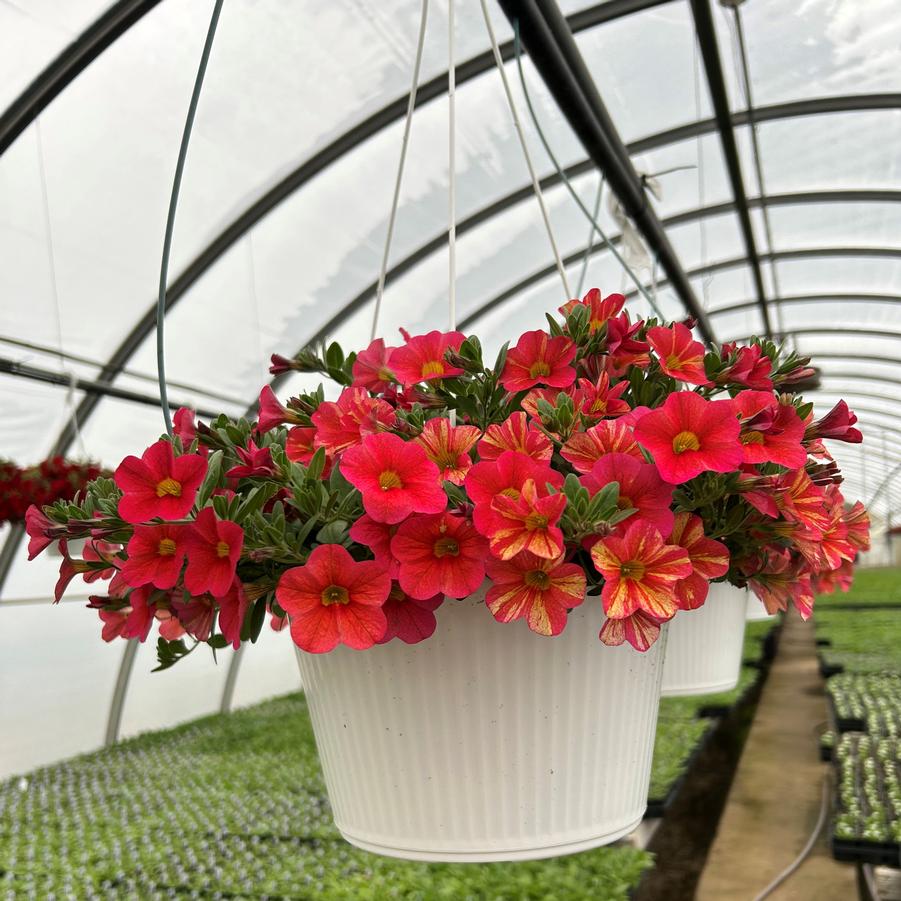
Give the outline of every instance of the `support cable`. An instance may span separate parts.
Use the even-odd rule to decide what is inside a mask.
[[[486,0],[481,0],[481,6],[497,69],[500,75],[507,100],[532,183],[534,194],[539,205],[554,257],[556,267],[562,283],[566,301],[572,297],[564,265],[554,237],[543,195],[531,158],[506,74],[504,63],[489,15]]]
[[[187,153],[202,86],[224,0],[216,0],[213,9],[197,72],[180,145],[168,211],[162,256],[156,316],[157,364],[160,400],[167,431],[171,435],[173,430],[165,377],[165,351],[164,326],[169,262],[178,200]]]

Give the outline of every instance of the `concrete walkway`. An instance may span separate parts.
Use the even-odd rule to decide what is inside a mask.
[[[825,772],[830,765],[819,762],[817,728],[827,717],[822,680],[818,671],[812,622],[805,623],[793,612],[786,617],[777,657],[771,668],[696,895],[697,901],[751,901],[773,878],[792,862],[806,843],[819,817]],[[776,901],[850,901],[858,897],[853,865],[837,863],[828,854],[828,822],[816,847],[798,870],[767,898]]]

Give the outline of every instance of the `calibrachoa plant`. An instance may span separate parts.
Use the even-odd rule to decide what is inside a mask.
[[[272,372],[319,371],[342,386],[336,401],[326,401],[323,388],[280,402],[268,386],[260,394],[258,420],[196,423],[188,409],[177,412],[174,435],[121,462],[111,479],[96,480],[77,501],[28,510],[31,556],[59,540],[64,556],[56,599],[75,575],[107,583],[90,602],[103,620],[103,637],[146,638],[156,623],[162,667],[204,642],[216,648],[256,639],[268,612],[274,629],[288,627],[298,647],[324,653],[341,644],[361,650],[396,638],[409,644],[429,638],[436,626],[435,609],[485,588],[486,612],[502,623],[523,619],[534,632],[552,637],[565,629],[570,609],[590,604],[603,642],[648,649],[670,617],[705,604],[711,579],[751,586],[772,613],[792,601],[807,618],[817,592],[850,585],[852,562],[868,542],[868,518],[862,504],[846,505],[838,486],[842,478],[823,440],[861,441],[855,417],[842,401],[820,421],[791,387],[810,377],[809,361],[764,340],[707,351],[691,334],[692,322],[631,321],[622,295],[593,291],[561,308],[545,329],[528,331],[487,367],[478,339],[455,332],[409,336],[396,348],[378,340],[347,358],[336,344],[289,359],[273,356]],[[67,554],[66,541],[77,536],[91,538],[83,560]]]
[[[104,473],[101,467],[92,463],[69,462],[60,456],[53,456],[34,466],[21,467],[10,461],[0,461],[0,522],[20,522],[24,520],[28,508],[33,505],[40,507],[51,504],[59,500],[70,500],[90,482]]]

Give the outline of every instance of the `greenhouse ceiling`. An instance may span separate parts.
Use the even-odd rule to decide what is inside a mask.
[[[542,147],[515,66],[512,21],[522,30],[524,78],[538,121],[575,192],[619,243],[623,208],[635,223],[642,246],[631,259],[667,317],[694,314],[707,337],[720,342],[767,332],[813,357],[822,377],[813,395],[821,413],[844,396],[866,426],[867,444],[836,449],[850,497],[862,497],[883,518],[897,503],[901,399],[901,176],[896,149],[901,137],[901,26],[888,0],[858,4],[806,0],[789,10],[777,0],[748,0],[737,7],[701,0],[610,0],[600,3],[492,1],[488,8],[570,282],[629,294],[631,308],[647,310],[607,246],[596,240]],[[169,194],[184,116],[212,5],[198,0],[84,0],[63,4],[0,3],[0,227],[2,231],[0,373],[4,417],[0,456],[31,463],[52,451],[113,462],[152,441],[163,429],[156,384],[154,305]],[[170,397],[202,412],[245,413],[267,381],[270,353],[290,355],[311,342],[334,338],[350,349],[367,343],[422,11],[419,0],[254,3],[226,0],[207,73],[182,186],[170,266],[166,342]],[[458,321],[494,349],[565,300],[478,4],[458,5],[455,33]],[[447,3],[431,3],[411,135],[381,317],[382,335],[444,326],[447,296],[448,52]],[[0,568],[6,576],[0,603],[13,604],[44,592],[50,570],[37,564],[26,570],[18,533],[7,530]],[[277,386],[282,395],[304,383],[298,376]]]

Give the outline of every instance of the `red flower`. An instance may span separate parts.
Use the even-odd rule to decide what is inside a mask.
[[[399,583],[404,592],[414,598],[427,599],[439,593],[458,598],[466,597],[474,592],[484,580],[487,543],[464,517],[444,512],[438,514],[412,516],[400,526],[391,543],[392,554],[399,562]]]
[[[377,561],[387,570],[392,578],[396,578],[399,566],[398,561],[391,555],[391,540],[396,533],[398,526],[377,521],[365,513],[352,524],[349,530],[349,534],[352,540],[369,548]]]
[[[47,547],[53,542],[52,532],[58,525],[46,517],[40,508],[33,504],[25,512],[25,528],[30,540],[28,546],[28,559],[33,560]]]
[[[134,587],[150,584],[160,589],[169,589],[175,586],[185,559],[187,526],[166,523],[159,525],[137,525],[127,547],[128,559],[121,565],[121,574],[127,584]]]
[[[117,506],[120,517],[130,523],[141,523],[157,517],[167,520],[175,520],[185,517],[192,508],[196,493],[206,474],[207,461],[197,453],[175,457],[172,445],[168,441],[160,440],[146,449],[142,457],[128,456],[120,464],[114,474],[115,482],[124,493]]]
[[[160,634],[170,640],[185,632],[199,641],[206,641],[212,633],[216,610],[212,601],[208,596],[185,598],[180,594],[172,598],[172,610],[175,616],[169,618],[160,625]],[[163,618],[159,611],[156,615],[159,620]]]
[[[290,568],[283,573],[276,589],[277,602],[291,617],[291,635],[296,645],[311,653],[329,652],[340,643],[356,649],[368,649],[383,637],[387,627],[387,620],[382,607],[389,595],[391,580],[383,567],[375,561],[356,562],[344,547],[329,543],[315,548],[303,566]]]
[[[650,364],[649,345],[633,336],[644,326],[641,321],[631,324],[627,313],[623,312],[617,316],[611,318],[607,324],[607,335],[608,371],[615,376],[622,375],[629,366],[636,366],[640,368],[645,368]]]
[[[396,637],[407,644],[415,644],[428,638],[434,633],[436,626],[435,610],[440,606],[444,599],[441,593],[426,599],[418,599],[407,595],[399,585],[394,584],[383,607],[387,622],[386,634],[377,642],[383,644]]]
[[[513,499],[518,498],[525,482],[532,479],[540,496],[545,496],[549,493],[546,486],[549,482],[557,490],[563,485],[563,475],[545,464],[513,451],[505,451],[494,461],[477,463],[471,469],[464,482],[466,492],[475,505],[473,520],[476,529],[484,535],[489,534],[492,502],[500,494]]]
[[[184,577],[185,587],[194,597],[207,593],[217,598],[226,594],[231,587],[243,545],[244,531],[238,524],[228,520],[219,520],[211,507],[206,507],[199,512],[195,523],[190,526],[184,538],[188,562]]]
[[[502,424],[491,424],[478,444],[479,457],[484,461],[496,460],[504,451],[512,451],[520,453],[537,461],[547,462],[552,458],[553,446],[550,440],[537,428],[528,424],[526,414],[522,412],[514,412]]]
[[[561,455],[580,473],[588,473],[598,460],[611,453],[625,454],[641,462],[646,462],[635,440],[632,428],[620,420],[605,420],[583,432],[574,433],[561,448]]]
[[[312,458],[316,449],[314,445],[316,431],[314,427],[295,426],[288,431],[286,439],[285,450],[287,458],[291,461],[303,464],[308,464]]]
[[[590,551],[594,564],[605,580],[602,592],[603,605],[608,618],[621,619],[641,610],[658,620],[671,618],[678,609],[674,584],[692,574],[692,567],[688,554],[683,548],[665,543],[658,530],[640,520],[631,524],[622,536],[612,535],[598,541]]]
[[[130,639],[136,638],[142,643],[146,641],[155,618],[156,604],[154,597],[162,596],[150,586],[143,586],[132,590],[128,596],[128,603],[131,608],[124,623],[121,627],[120,634],[124,637]]]
[[[566,497],[562,494],[540,494],[534,481],[528,478],[523,485],[517,499],[500,493],[493,499],[487,519],[486,534],[490,541],[490,551],[503,560],[508,560],[522,551],[529,551],[537,556],[549,559],[557,559],[564,551],[563,533],[557,524],[566,505]]]
[[[453,426],[448,418],[437,418],[426,421],[422,432],[414,441],[425,450],[427,457],[440,469],[440,478],[462,486],[465,475],[473,464],[469,453],[481,434],[480,429],[469,425]]]
[[[611,453],[600,458],[588,474],[581,477],[580,481],[593,495],[612,482],[619,482],[618,509],[634,508],[638,511],[618,525],[622,531],[635,519],[639,519],[656,528],[663,535],[668,535],[673,527],[674,517],[670,507],[672,503],[673,487],[661,479],[655,466],[622,453]]]
[[[784,517],[791,522],[796,522],[811,532],[822,535],[829,526],[830,517],[826,507],[826,495],[824,490],[814,484],[803,468],[793,471],[787,472],[777,478],[776,501]]]
[[[403,386],[411,386],[421,382],[461,375],[464,370],[452,366],[445,360],[445,353],[450,349],[457,351],[465,339],[463,334],[456,331],[445,333],[434,330],[423,336],[408,337],[404,345],[393,350],[391,356],[391,365],[395,375]]]
[[[704,535],[703,520],[699,516],[685,512],[679,512],[676,516],[669,542],[684,549],[688,555],[693,569],[692,573],[678,582],[675,587],[676,595],[680,608],[688,610],[695,609],[703,605],[708,595],[710,580],[724,575],[728,572],[730,555],[725,545]]]
[[[541,329],[524,333],[515,346],[508,351],[504,368],[498,382],[509,392],[523,391],[540,384],[558,388],[564,388],[572,385],[576,377],[575,369],[571,365],[577,351],[576,345],[566,336],[551,337]]]
[[[651,454],[663,479],[673,484],[681,484],[706,471],[729,472],[736,470],[741,465],[744,455],[739,439],[739,425],[731,400],[708,401],[691,391],[679,391],[668,396],[663,406],[647,413],[635,424],[635,437]]]
[[[861,443],[863,439],[862,434],[858,429],[852,427],[857,421],[857,417],[848,407],[845,401],[839,401],[826,416],[819,420],[814,422],[806,429],[805,439],[826,438],[844,441],[850,443]]]
[[[197,437],[197,430],[194,418],[194,412],[190,409],[186,407],[180,407],[173,416],[173,433],[181,440],[183,448],[188,448]],[[205,453],[208,449],[205,447],[197,449],[201,453]]]
[[[629,412],[630,408],[627,402],[622,400],[621,396],[629,387],[628,381],[622,381],[611,387],[608,372],[604,372],[595,384],[587,379],[579,379],[579,386],[581,397],[580,411],[587,419],[601,419],[607,417],[617,417]]]
[[[606,618],[598,636],[602,642],[609,646],[618,646],[627,642],[640,652],[647,651],[659,637],[661,628],[661,623],[667,620],[657,620],[640,609],[629,616],[620,619]]]
[[[269,372],[274,375],[284,374],[284,373],[301,369],[299,362],[294,359],[290,359],[278,354],[272,354]]]
[[[763,568],[751,577],[748,584],[762,602],[770,614],[787,609],[789,601],[793,602],[803,620],[807,620],[811,615],[814,601],[810,575],[800,560],[792,560],[788,550],[768,552]]]
[[[290,410],[277,399],[271,387],[267,385],[260,392],[258,403],[259,409],[257,427],[258,432],[266,432],[285,423],[296,423],[298,419],[297,415]]]
[[[589,312],[589,330],[592,334],[604,326],[608,320],[620,313],[625,303],[624,295],[615,293],[603,298],[598,288],[593,288],[586,293],[581,301],[577,300],[571,300],[559,308],[559,312],[567,317],[576,306],[588,307]]]
[[[490,559],[486,562],[486,574],[493,583],[486,596],[486,603],[497,621],[505,623],[518,619],[526,619],[530,629],[539,634],[552,636],[560,633],[566,625],[568,610],[582,604],[585,595],[586,579],[582,569],[579,565],[538,557],[526,551],[506,561]]]
[[[233,467],[226,472],[226,478],[268,478],[277,474],[277,470],[272,460],[270,447],[258,447],[253,440],[249,440],[247,449],[238,446],[234,449],[242,463]]]
[[[860,551],[866,551],[870,549],[870,520],[868,512],[861,502],[857,501],[850,509],[843,511],[842,515],[847,527],[847,538],[854,548]]]
[[[103,641],[110,642],[119,637],[125,637],[124,633],[127,625],[128,613],[124,610],[109,611],[101,609],[98,611],[100,619],[104,623],[101,635]]]
[[[379,393],[385,390],[393,382],[397,380],[390,367],[390,361],[395,348],[386,347],[383,339],[377,337],[365,350],[358,353],[352,367],[353,383],[354,387],[366,389],[374,393]]]
[[[744,462],[753,464],[771,462],[793,469],[804,466],[807,459],[807,452],[801,444],[805,428],[793,405],[780,403],[771,392],[747,390],[740,393],[732,400],[742,420],[740,439],[744,450]]]
[[[723,345],[722,356],[726,357],[735,354],[735,360],[727,370],[722,373],[720,380],[742,385],[755,390],[772,391],[773,385],[771,377],[772,361],[764,354],[758,345],[752,345],[737,347],[734,343]]]
[[[241,645],[241,632],[243,624],[250,602],[245,593],[241,581],[235,578],[229,591],[218,599],[219,611],[219,629],[228,642],[236,649]]]
[[[340,469],[345,478],[361,492],[364,509],[376,521],[388,523],[399,523],[413,512],[422,513],[437,513],[446,508],[448,499],[441,486],[438,467],[429,459],[422,447],[392,434],[368,435],[361,445],[347,450],[340,463]]]
[[[315,447],[324,447],[330,455],[339,454],[348,448],[359,444],[366,435],[392,429],[397,418],[394,409],[383,400],[371,397],[363,388],[346,388],[335,402],[323,402],[311,417],[315,430]]]
[[[690,330],[683,323],[675,323],[669,328],[660,326],[649,329],[647,333],[648,342],[658,358],[661,369],[667,374],[678,380],[698,385],[707,385],[711,384],[706,375],[704,363],[705,352],[703,344],[693,339]]]

